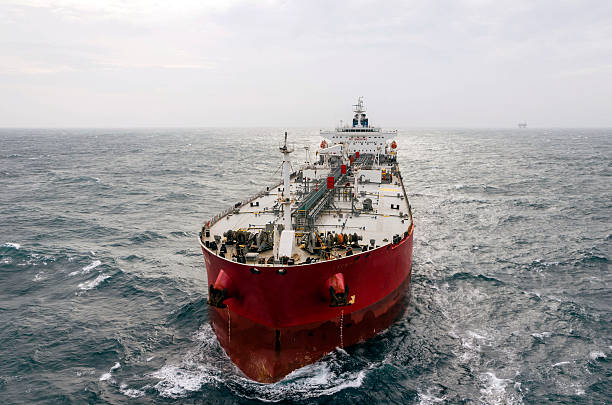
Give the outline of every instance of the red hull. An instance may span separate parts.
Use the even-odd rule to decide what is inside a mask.
[[[211,307],[211,323],[220,343],[234,363],[249,377],[260,382],[275,382],[295,369],[314,362],[337,347],[349,346],[371,337],[389,326],[401,312],[411,276],[413,233],[411,229],[409,234],[398,243],[339,259],[304,265],[286,266],[284,275],[278,273],[279,268],[236,263],[220,257],[203,247],[209,284],[213,284],[222,270],[226,273],[225,281],[230,283],[229,296],[224,302],[228,308]],[[354,296],[354,304],[340,307],[330,307],[329,280],[336,273],[342,273],[350,296]]]

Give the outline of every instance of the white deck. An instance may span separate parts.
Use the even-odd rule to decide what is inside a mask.
[[[391,140],[397,135],[397,131],[385,131],[369,125],[363,100],[360,96],[353,108],[352,126],[339,127],[334,131],[321,131],[323,140],[317,153],[319,162],[290,175],[290,154],[294,149],[287,146],[287,131],[283,145],[278,147],[283,156],[283,182],[219,215],[206,223],[202,231],[202,243],[216,254],[222,255],[229,260],[274,265],[282,262],[297,265],[322,260],[331,260],[397,242],[407,235],[412,223],[412,215],[396,161],[396,142]],[[328,176],[335,178],[333,192],[328,190],[327,183]],[[274,249],[263,250],[268,244],[262,242],[264,237],[275,244]],[[230,231],[239,231],[240,238],[232,237],[226,242]],[[340,168],[347,166],[349,171],[343,175]],[[290,193],[283,192],[285,187],[290,188]],[[287,230],[281,231],[281,224]],[[289,226],[293,232],[287,232]]]
[[[397,164],[391,163],[382,164],[376,168],[385,169],[393,174],[392,181],[388,183],[376,183],[368,182],[358,183],[357,200],[361,203],[367,198],[372,200],[372,211],[362,211],[358,213],[352,210],[352,202],[350,196],[344,196],[344,188],[337,185],[333,203],[336,208],[323,210],[316,219],[315,226],[316,232],[326,234],[330,232],[362,236],[358,244],[377,247],[392,243],[394,234],[402,236],[410,227],[412,218],[409,214],[409,204],[405,196]],[[250,232],[258,232],[270,224],[283,223],[282,205],[277,203],[281,200],[282,185],[278,185],[235,208],[225,215],[214,219],[210,225],[210,236],[201,238],[203,242],[215,240],[213,236],[218,235],[223,240],[224,233],[228,231],[246,230]],[[319,254],[312,254],[299,247],[300,238],[304,233],[304,229],[296,226],[295,216],[293,220],[296,236],[294,243],[294,254],[295,264],[301,264],[308,258],[321,260]],[[291,179],[292,210],[297,208],[303,185],[295,181],[299,178],[296,172]],[[331,259],[347,255],[347,247],[334,247],[331,253]],[[355,167],[357,175],[347,177],[350,186],[345,189],[351,194],[354,190],[355,177],[359,177],[359,167]],[[231,261],[236,252],[234,245],[227,245],[228,252],[225,257]],[[256,260],[269,259],[272,255],[272,250],[259,253]],[[325,178],[330,168],[317,164],[317,172],[323,172]]]

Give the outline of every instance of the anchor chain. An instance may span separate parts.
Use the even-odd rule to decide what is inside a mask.
[[[340,328],[340,348],[344,349],[343,348],[343,320],[344,310],[341,311]]]
[[[229,307],[227,307],[228,323],[228,346],[231,342],[231,317]]]

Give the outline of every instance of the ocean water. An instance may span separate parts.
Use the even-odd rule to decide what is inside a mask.
[[[246,380],[224,354],[208,324],[206,274],[196,236],[203,221],[280,178],[278,145],[283,129],[251,128],[244,129],[34,130],[0,130],[0,403],[238,403],[281,402],[316,403],[479,404],[612,403],[612,305],[610,261],[612,242],[612,130],[549,129],[505,130],[401,130],[398,140],[402,171],[416,218],[412,295],[405,313],[391,328],[369,341],[335,352],[271,385]],[[320,142],[316,129],[289,129],[290,140],[296,143],[295,161],[305,160],[304,144]]]

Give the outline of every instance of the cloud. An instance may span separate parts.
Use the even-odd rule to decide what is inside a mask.
[[[63,113],[78,108],[82,125],[106,111],[104,123],[117,119],[116,125],[147,124],[147,116],[134,106],[145,105],[156,112],[155,118],[170,125],[187,123],[272,125],[281,118],[287,123],[316,125],[320,122],[334,122],[343,111],[339,101],[350,103],[354,95],[364,94],[371,106],[379,104],[380,122],[403,121],[417,125],[467,125],[474,123],[516,122],[516,115],[532,122],[528,113],[546,106],[551,124],[581,113],[573,106],[578,103],[590,112],[586,119],[610,122],[610,114],[604,110],[604,96],[612,91],[608,73],[612,60],[612,2],[601,0],[540,0],[536,1],[494,0],[337,0],[270,0],[176,1],[0,0],[0,88],[10,88],[13,98],[0,101],[14,106],[14,115],[0,112],[0,122],[11,122],[12,117],[51,101],[54,91],[73,94],[56,105],[39,108],[41,115],[56,112],[52,122],[76,119],[74,114]],[[244,112],[236,118],[234,102],[239,99]],[[87,99],[89,104],[78,104],[78,99]],[[581,101],[576,99],[577,90],[582,92]],[[209,111],[209,117],[201,116],[203,110]]]
[[[605,75],[612,75],[612,64],[608,64],[604,65],[592,66],[580,68],[573,70],[566,70],[561,72],[554,77],[564,79],[565,78],[580,77],[598,75],[604,74]]]
[[[114,19],[132,22],[136,24],[145,22],[149,23],[172,19],[179,19],[194,14],[203,14],[213,12],[222,12],[245,3],[255,3],[268,4],[272,1],[257,2],[253,0],[191,0],[169,1],[137,0],[4,0],[5,4],[17,7],[26,7],[47,9],[65,17],[77,19],[87,18]]]
[[[104,65],[104,68],[108,70],[129,69],[157,69],[180,70],[202,70],[213,69],[215,65],[214,63],[200,64],[146,64],[140,63],[130,64],[118,62],[117,63]]]

